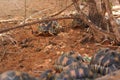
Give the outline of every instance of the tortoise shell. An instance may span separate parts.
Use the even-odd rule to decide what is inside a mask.
[[[63,67],[65,67],[71,64],[73,65],[71,66],[73,66],[74,62],[80,62],[80,63],[84,61],[82,57],[76,53],[75,53],[72,51],[70,51],[70,52],[62,54],[56,61],[54,66],[56,71],[58,71],[58,72],[63,70]],[[72,64],[72,63],[73,63],[73,64]]]
[[[66,66],[72,63],[73,62],[78,62],[76,61],[83,62],[84,62],[84,60],[80,54],[78,53],[73,52],[75,51],[69,51],[71,52],[64,53],[56,60],[55,64],[59,65]]]
[[[70,68],[61,72],[62,73],[53,73],[52,70],[48,70],[42,73],[40,77],[40,80],[76,80],[76,79],[80,80],[93,79],[94,75],[92,71],[90,70],[88,65],[86,64],[80,64],[82,65],[78,67],[80,68]]]
[[[117,52],[113,50],[107,48],[105,49],[100,50],[96,53],[98,54],[95,54],[92,58],[91,63],[90,61],[91,68],[92,70],[100,73],[105,74],[109,73],[118,69],[120,69],[120,54]]]
[[[56,62],[54,66],[55,70],[59,72],[60,71],[62,71],[62,68],[74,62],[77,62],[77,60],[71,57],[64,56],[60,56]]]
[[[53,75],[53,71],[51,70],[47,70],[42,73],[41,74],[39,80],[50,80],[51,79]]]
[[[72,63],[64,67],[62,66],[57,66],[55,67],[59,69],[56,70],[60,70],[57,72],[66,71],[72,69],[77,69],[81,67],[82,66],[87,66],[87,64],[86,63],[76,62],[72,62]]]
[[[64,71],[72,69],[77,69],[81,67],[87,67],[89,66],[85,63],[78,62],[74,62],[69,65],[62,68],[63,70]]]
[[[95,55],[93,55],[91,60],[90,63],[91,64],[99,64],[97,65],[101,64],[102,59],[106,56],[104,55],[107,55],[109,50],[109,48],[104,48],[106,49],[101,49],[97,51]]]
[[[0,75],[0,80],[36,80],[36,78],[32,77],[28,74],[23,72],[17,71],[9,71],[5,72]]]
[[[60,80],[58,79],[65,80],[77,80],[75,79],[83,80],[89,78],[89,79],[93,78],[94,74],[93,73],[89,68],[88,66],[81,66],[81,67],[67,70],[66,71],[62,71],[60,74],[55,76],[55,80]]]
[[[46,22],[45,22],[39,25],[41,26],[38,26],[38,30],[40,35],[57,35],[60,27],[58,23],[56,22],[58,21],[48,21]]]

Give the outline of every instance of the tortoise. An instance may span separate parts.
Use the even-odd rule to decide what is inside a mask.
[[[40,35],[57,35],[59,33],[60,27],[60,26],[57,21],[47,21],[41,24],[40,25],[39,27],[38,25],[38,31]]]
[[[93,56],[91,61],[90,64],[91,68],[90,66],[91,70],[93,70],[95,72],[99,73],[103,75],[110,73],[113,71],[120,69],[120,54],[114,50],[108,49],[110,48],[107,48],[99,50],[94,56]]]
[[[37,80],[37,79],[24,72],[16,71],[15,71],[9,70],[11,71],[7,71],[1,74],[0,76],[0,80]]]
[[[55,69],[57,71],[59,72],[59,71],[62,71],[63,70],[63,67],[65,67],[71,64],[72,64],[72,66],[74,65],[74,62],[78,62],[81,63],[81,62],[84,62],[84,60],[83,60],[82,56],[79,55],[78,53],[76,53],[74,51],[70,51],[70,52],[64,53],[56,60],[55,65],[54,65]],[[73,64],[72,63],[73,63]]]
[[[93,73],[89,68],[88,66],[81,66],[81,67],[67,70],[65,71],[60,72],[62,73],[55,73],[47,72],[47,74],[52,75],[48,77],[46,74],[46,79],[43,80],[77,80],[78,79],[79,80],[92,79],[94,78],[94,74]],[[41,78],[41,80],[42,80],[42,79]]]

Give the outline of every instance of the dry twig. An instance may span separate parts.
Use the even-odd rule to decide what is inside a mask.
[[[0,20],[0,23],[4,23],[15,22],[15,23],[18,22],[22,21],[24,19],[8,19],[6,20]]]
[[[2,55],[1,59],[0,57],[0,62],[3,60],[6,54],[7,49],[6,51],[5,46],[2,47],[4,47]]]

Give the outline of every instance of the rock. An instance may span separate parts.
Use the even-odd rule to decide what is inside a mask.
[[[86,48],[81,48],[80,51],[84,51],[85,49]]]
[[[53,46],[51,43],[50,45],[49,45],[44,48],[44,52],[47,52],[51,50]]]

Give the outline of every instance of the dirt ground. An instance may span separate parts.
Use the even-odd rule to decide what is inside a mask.
[[[37,36],[37,37],[32,34],[30,29],[26,28],[22,29],[17,29],[13,31],[11,31],[13,39],[15,39],[17,42],[17,44],[13,44],[10,40],[6,39],[8,40],[3,42],[5,46],[1,46],[1,51],[0,53],[2,61],[0,63],[0,72],[3,72],[9,70],[15,70],[24,71],[36,76],[39,76],[40,73],[38,73],[48,69],[52,69],[55,59],[57,59],[62,52],[67,52],[73,50],[78,52],[82,55],[84,56],[85,54],[89,56],[92,56],[97,49],[98,51],[98,47],[96,47],[93,43],[81,44],[80,45],[80,41],[84,32],[82,30],[78,29],[75,30],[71,29],[67,30],[66,32],[62,32],[60,33],[56,36],[45,37],[43,36]],[[3,55],[5,56],[3,57],[2,57]],[[35,24],[34,26],[36,26]],[[5,55],[3,54],[5,53]]]
[[[47,36],[49,37],[41,36],[34,36],[31,32],[30,26],[25,27],[20,29],[13,30],[9,32],[11,37],[16,41],[16,43],[12,42],[7,38],[0,37],[0,43],[3,44],[4,42],[4,45],[1,45],[0,48],[0,73],[10,70],[15,70],[27,72],[32,75],[38,77],[42,71],[49,69],[53,69],[54,60],[58,58],[61,52],[74,50],[75,51],[79,52],[82,56],[86,55],[91,56],[99,49],[101,48],[105,48],[107,46],[97,46],[95,42],[88,42],[84,44],[81,44],[80,41],[82,39],[85,32],[84,30],[78,29],[73,29],[69,28],[65,31],[64,32],[60,32],[57,36]],[[17,25],[18,24],[5,23],[1,23],[0,26],[1,29],[11,26]],[[54,1],[55,0],[52,0],[51,5],[46,3],[46,5],[43,7],[44,9],[47,4],[47,6],[52,6]],[[35,24],[37,25],[32,25],[33,30],[34,29],[39,25]],[[43,3],[39,4],[42,6],[44,2],[43,0],[40,1]],[[3,39],[7,40],[5,42],[1,41]],[[15,14],[18,16],[21,16],[17,14]],[[37,9],[40,10],[40,7]],[[68,20],[64,21],[67,22],[67,21]],[[34,0],[37,1],[39,0]],[[45,0],[48,1],[50,0]],[[35,5],[35,2],[34,3]],[[31,13],[32,15],[32,12]]]

